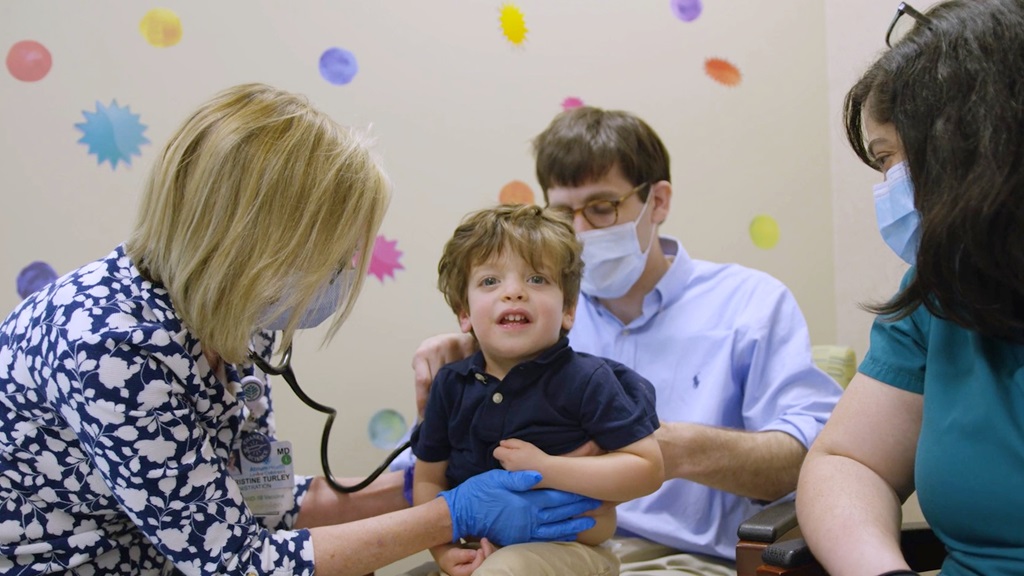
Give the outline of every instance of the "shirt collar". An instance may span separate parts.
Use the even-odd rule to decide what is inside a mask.
[[[644,306],[644,316],[648,314],[648,306],[653,304],[660,308],[669,307],[683,297],[689,284],[694,268],[693,261],[688,254],[678,239],[668,236],[659,238],[663,252],[666,257],[672,257],[669,268],[656,285],[653,291],[645,297]]]
[[[642,315],[630,323],[629,327],[633,328],[641,326],[651,319],[660,310],[672,305],[682,298],[686,291],[694,268],[693,261],[683,247],[680,241],[674,237],[660,236],[659,240],[664,256],[672,258],[667,270],[651,292],[645,295],[642,307]],[[587,299],[595,308],[601,316],[615,318],[600,302],[596,297],[580,293],[581,297]]]
[[[569,348],[567,337],[562,336],[555,344],[542,352],[535,358],[519,364],[524,365],[531,369],[534,366],[544,366],[556,360],[566,353]],[[476,374],[486,374],[485,369],[485,363],[482,351],[478,351],[469,358],[452,366],[453,371],[463,376],[472,376]]]

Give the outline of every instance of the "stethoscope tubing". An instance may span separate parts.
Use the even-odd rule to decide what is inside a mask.
[[[277,366],[272,366],[254,352],[250,352],[249,357],[257,367],[267,375],[283,377],[297,397],[310,408],[327,415],[321,438],[321,464],[325,479],[333,490],[343,493],[352,493],[364,489],[380,476],[397,457],[411,444],[408,440],[391,452],[381,465],[363,480],[353,486],[345,486],[336,481],[330,469],[328,447],[331,429],[337,413],[336,409],[317,402],[308,396],[299,386],[291,364],[292,347],[290,345],[284,352],[280,361]]]

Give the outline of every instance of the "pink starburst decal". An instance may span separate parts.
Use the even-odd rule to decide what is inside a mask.
[[[394,278],[394,271],[405,267],[399,261],[403,253],[396,249],[397,240],[387,240],[383,235],[379,235],[374,245],[370,265],[369,263],[368,273],[377,277],[383,283],[385,275]]]

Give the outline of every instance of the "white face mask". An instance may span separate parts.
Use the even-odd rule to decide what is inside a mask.
[[[584,265],[581,287],[582,292],[588,295],[604,299],[614,299],[624,296],[641,276],[646,265],[648,256],[655,239],[656,227],[652,225],[651,233],[646,251],[641,249],[636,230],[640,219],[645,213],[653,192],[649,192],[648,197],[640,214],[634,221],[603,228],[579,232],[577,236],[583,245],[582,258]]]
[[[340,302],[351,289],[356,277],[356,270],[349,268],[339,273],[327,284],[322,288],[314,298],[311,305],[302,316],[297,325],[297,329],[306,329],[315,327],[321,324],[336,311]],[[294,314],[294,310],[288,310],[263,327],[268,330],[275,331],[284,330]],[[273,305],[264,317],[270,318],[279,311]]]

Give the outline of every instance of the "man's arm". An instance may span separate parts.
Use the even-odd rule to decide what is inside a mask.
[[[656,434],[664,455],[667,477],[685,479],[755,500],[773,501],[795,491],[800,468],[807,451],[827,420],[841,393],[837,383],[814,365],[810,352],[810,340],[806,321],[794,297],[782,283],[764,278],[747,304],[747,311],[739,322],[733,352],[733,369],[744,368],[742,413],[745,430],[684,422],[664,422]]]
[[[807,451],[800,441],[786,433],[778,431],[750,432],[682,422],[671,423],[662,422],[661,427],[654,433],[663,454],[666,479],[678,478],[688,480],[756,500],[773,501],[795,490],[800,467]]]

